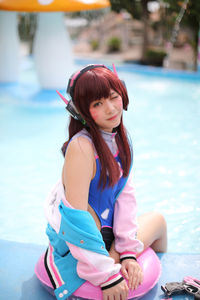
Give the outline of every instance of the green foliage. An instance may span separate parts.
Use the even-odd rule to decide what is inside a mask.
[[[109,39],[108,42],[108,52],[116,52],[120,51],[121,47],[121,39],[118,37],[113,37]]]
[[[90,44],[92,48],[93,51],[97,50],[99,47],[99,41],[96,39],[92,39],[90,42]]]
[[[167,55],[165,51],[159,50],[157,50],[149,48],[149,50],[148,48],[145,54],[145,61],[148,65],[149,64],[157,66],[162,66],[163,62],[163,60],[166,56]]]
[[[133,17],[137,19],[141,19],[142,15],[142,10],[141,1],[135,0],[110,0],[111,5],[111,9],[114,11],[119,12],[123,9],[127,10],[132,16]]]
[[[166,55],[166,52],[162,50],[156,50],[149,48],[146,53],[146,57],[150,59],[154,59],[161,58],[163,59]]]

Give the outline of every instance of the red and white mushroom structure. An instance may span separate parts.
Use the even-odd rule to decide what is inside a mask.
[[[109,0],[33,0],[29,1],[25,0],[0,0],[0,82],[8,82],[17,81],[19,77],[20,56],[19,53],[19,39],[17,31],[17,12],[38,12],[38,21],[33,50],[36,70],[41,88],[49,89],[60,88],[65,88],[67,77],[72,74],[74,64],[72,55],[70,39],[64,23],[64,12],[72,12],[84,10],[88,10],[105,8],[110,6]]]

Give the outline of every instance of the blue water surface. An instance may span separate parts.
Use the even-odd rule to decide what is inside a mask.
[[[125,79],[130,99],[129,111],[124,113],[124,121],[133,140],[135,193],[137,198],[139,214],[153,210],[160,211],[166,218],[168,225],[169,252],[196,253],[200,252],[200,199],[199,195],[200,179],[200,81],[193,79],[158,76],[137,72],[124,65],[118,68],[119,77]],[[52,185],[60,178],[63,161],[60,149],[67,136],[67,130],[68,116],[63,105],[54,91],[41,91],[31,64],[24,68],[19,83],[11,84],[0,84],[0,149],[1,165],[0,188],[1,199],[0,228],[0,235],[1,239],[40,244],[47,244],[45,233],[46,222],[43,210],[44,201]],[[77,69],[81,63],[77,62]]]

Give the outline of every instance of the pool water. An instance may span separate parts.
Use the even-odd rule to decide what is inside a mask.
[[[119,72],[119,77],[125,79],[130,99],[129,111],[124,113],[124,121],[132,138],[134,151],[134,172],[135,187],[139,214],[152,210],[160,211],[166,218],[168,224],[169,252],[200,253],[200,203],[199,199],[200,173],[200,82],[141,75],[124,70]],[[0,230],[0,238],[10,240],[28,243],[47,244],[47,239],[45,233],[46,222],[43,210],[43,203],[52,185],[60,178],[63,161],[60,148],[67,137],[67,128],[68,116],[55,91],[40,91],[32,69],[27,68],[23,73],[19,84],[0,85],[0,137],[1,145],[0,149],[1,165],[0,190],[1,197]]]

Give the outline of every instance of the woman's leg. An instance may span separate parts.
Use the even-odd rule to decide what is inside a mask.
[[[167,227],[165,219],[160,213],[154,212],[150,212],[142,215],[138,217],[138,229],[137,238],[144,243],[144,249],[145,249],[150,246],[154,251],[159,252],[166,252],[167,250]]]

